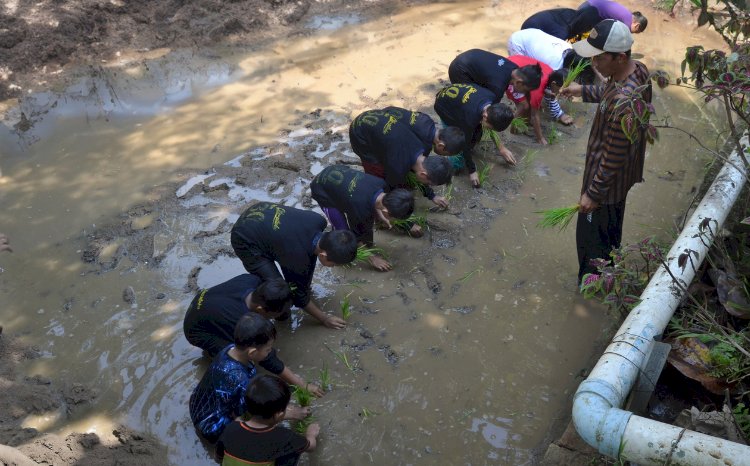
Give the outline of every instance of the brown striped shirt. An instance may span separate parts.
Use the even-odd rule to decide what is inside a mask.
[[[624,81],[616,82],[611,79],[607,84],[583,86],[582,97],[584,102],[599,102],[592,126],[588,142],[581,194],[585,193],[594,201],[600,204],[613,204],[624,200],[629,190],[635,183],[643,181],[643,171],[646,145],[645,130],[639,130],[634,143],[629,141],[622,129],[621,123],[622,113],[625,106],[615,108],[618,99],[622,98],[624,89],[632,89],[648,84],[648,88],[641,93],[647,102],[651,102],[651,87],[649,83],[649,72],[645,65],[636,61],[636,69]]]

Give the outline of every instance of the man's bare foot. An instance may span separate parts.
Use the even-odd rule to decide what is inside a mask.
[[[423,236],[423,231],[420,225],[416,224],[413,224],[408,233],[411,237],[415,238],[419,238]]]
[[[288,420],[302,420],[311,414],[312,412],[311,408],[307,407],[302,407],[290,404],[287,407],[284,418]]]
[[[574,120],[571,116],[567,114],[563,114],[558,120],[561,124],[568,126],[573,124]]]

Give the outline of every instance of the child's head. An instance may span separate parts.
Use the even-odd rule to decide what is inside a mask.
[[[514,111],[507,105],[502,103],[498,103],[489,106],[486,110],[486,113],[483,119],[483,126],[488,127],[498,132],[505,130],[511,123],[514,117]]]
[[[540,87],[542,75],[542,68],[538,63],[533,65],[526,65],[512,71],[510,83],[513,85],[514,92],[527,93]]]
[[[323,232],[317,246],[319,250],[318,257],[322,265],[329,267],[348,264],[355,259],[358,245],[355,234],[348,230],[336,230],[328,232]]]
[[[250,361],[257,362],[264,360],[271,352],[276,336],[276,329],[273,322],[256,313],[248,313],[241,318],[237,323],[234,331],[234,342],[236,350],[245,354]]]
[[[453,126],[449,126],[436,131],[437,141],[433,146],[433,150],[437,155],[450,156],[460,153],[465,143],[465,136],[463,132],[460,128]]]
[[[387,210],[387,214],[389,218],[402,219],[406,219],[413,213],[414,207],[414,197],[412,192],[406,189],[398,188],[387,193],[383,198],[382,204]]]
[[[562,68],[551,73],[548,80],[548,87],[552,94],[557,95],[569,73],[569,69]]]
[[[289,387],[286,382],[277,377],[264,374],[254,378],[248,387],[245,394],[246,410],[252,416],[257,416],[266,420],[273,420],[278,423],[283,417],[291,396],[291,392]]]
[[[290,288],[286,281],[280,278],[275,278],[263,282],[252,292],[251,299],[251,309],[254,311],[267,318],[283,321],[289,318],[292,301],[292,296]]]

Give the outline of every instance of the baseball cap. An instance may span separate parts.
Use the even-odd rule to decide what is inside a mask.
[[[631,49],[633,38],[629,26],[619,21],[608,19],[598,23],[590,33],[586,40],[573,43],[573,48],[577,54],[583,57],[592,57],[607,52],[625,52]]]

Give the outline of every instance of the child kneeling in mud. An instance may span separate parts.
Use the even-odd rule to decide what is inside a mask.
[[[253,380],[246,392],[245,398],[248,420],[236,421],[226,427],[217,444],[217,458],[225,466],[252,464],[273,464],[277,466],[291,466],[296,464],[302,452],[315,450],[320,427],[316,422],[308,426],[304,436],[278,424],[284,419],[291,394],[289,387],[283,380],[271,375],[261,375]]]
[[[255,313],[249,313],[239,320],[234,331],[234,344],[228,346],[218,353],[190,397],[189,409],[192,422],[201,436],[211,442],[215,442],[227,426],[236,418],[246,412],[245,393],[251,381],[257,375],[255,363],[264,360],[271,352],[276,336],[276,329],[273,322]],[[310,414],[310,409],[290,405],[284,414],[287,419],[300,420]]]

